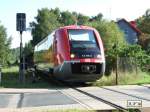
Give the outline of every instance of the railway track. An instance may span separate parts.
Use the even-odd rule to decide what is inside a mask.
[[[79,89],[72,84],[68,83],[63,81],[57,80],[53,78],[49,80],[50,79],[46,76],[48,75],[42,75],[41,74],[42,78],[46,79],[49,83],[54,83],[60,86],[67,88],[69,88],[78,92],[87,96],[88,97],[90,97],[96,100],[104,103],[114,108],[115,109],[116,109],[122,112],[129,112],[128,109],[125,108],[112,102],[99,97],[89,93],[89,92]],[[86,105],[86,108],[88,105],[84,103],[82,103],[84,102],[77,100],[80,102],[84,105]],[[88,108],[87,109],[91,108],[90,107]],[[59,88],[58,90],[60,91]]]
[[[59,82],[57,83],[60,83],[65,86],[70,88],[83,94],[89,97],[94,98],[94,99],[104,103],[111,106],[112,107],[113,107],[118,110],[120,111],[127,112],[128,112],[128,109],[125,108],[121,106],[117,105],[114,103],[106,100],[102,98],[96,96],[87,92],[88,91],[84,91],[75,87],[73,87],[75,86],[66,82],[62,81],[58,80],[60,81],[57,80],[55,80]]]
[[[150,99],[139,96],[127,93],[126,92],[122,92],[117,90],[111,89],[110,88],[100,87],[106,90],[112,91],[118,93],[122,94],[133,97],[143,100],[150,101]],[[144,87],[145,87],[145,86],[144,85]]]
[[[71,88],[81,93],[93,98],[104,103],[109,105],[115,108],[116,109],[120,110],[124,112],[128,112],[128,109],[125,108],[121,106],[117,105],[116,104],[101,98],[87,92],[76,88]]]
[[[100,93],[98,96],[98,94],[94,94],[94,93],[92,90],[91,92],[83,88],[77,87],[80,85],[76,85],[72,84],[62,81],[54,79],[49,80],[49,78],[47,77],[45,77],[49,83],[54,83],[65,88],[69,88],[82,94],[87,95],[85,96],[90,97],[100,102],[102,102],[114,108],[115,109],[116,109],[123,112],[129,112],[129,107],[125,107],[124,105],[120,105],[119,103],[113,102],[113,100],[108,100],[110,99],[103,97],[106,95],[102,95],[101,97]],[[120,89],[116,90],[111,88],[103,87],[97,87],[96,91],[97,90],[99,92],[100,92],[98,88],[100,88],[102,92],[102,90],[108,91],[105,93],[111,93],[109,94],[116,93],[116,95],[118,95],[128,97],[130,97],[126,99],[130,99],[131,97],[131,100],[142,100],[140,101],[148,103],[149,106],[150,102],[150,98],[148,97],[137,94],[132,94],[132,88],[131,90],[128,94],[128,92],[119,90]],[[79,102],[82,102],[82,104],[86,105],[85,107],[89,106],[85,104],[85,103],[79,100]],[[141,85],[141,87],[150,88],[149,86],[145,86]],[[87,85],[82,85],[86,88]],[[139,112],[138,110],[137,112]],[[134,92],[134,89],[133,90]]]

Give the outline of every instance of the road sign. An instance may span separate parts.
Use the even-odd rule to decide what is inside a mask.
[[[26,31],[26,14],[24,13],[17,13],[16,16],[16,27],[17,25],[16,30],[21,32],[23,31]]]

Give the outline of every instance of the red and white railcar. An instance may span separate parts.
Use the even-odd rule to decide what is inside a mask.
[[[36,68],[40,70],[45,71],[52,73],[53,70],[53,76],[59,79],[67,81],[76,82],[89,82],[94,81],[98,79],[104,74],[105,70],[105,60],[103,44],[100,36],[96,29],[87,26],[83,26],[71,25],[72,26],[68,26],[62,27],[56,30],[49,35],[35,46],[34,60]]]

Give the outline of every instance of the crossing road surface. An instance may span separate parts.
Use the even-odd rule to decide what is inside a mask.
[[[136,108],[140,109],[143,112],[150,112],[150,85],[145,85],[141,86],[135,85],[128,85],[124,86],[114,86],[94,87],[79,87],[74,89],[72,88],[62,88],[50,89],[52,88],[44,89],[0,89],[0,111],[7,111],[11,110],[15,111],[26,110],[51,109],[76,109],[97,110],[111,110],[121,108],[121,109]]]

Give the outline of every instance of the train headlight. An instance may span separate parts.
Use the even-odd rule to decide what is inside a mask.
[[[98,53],[97,58],[101,58],[101,55],[99,54]]]
[[[75,58],[75,54],[71,54],[70,56],[71,58]]]

